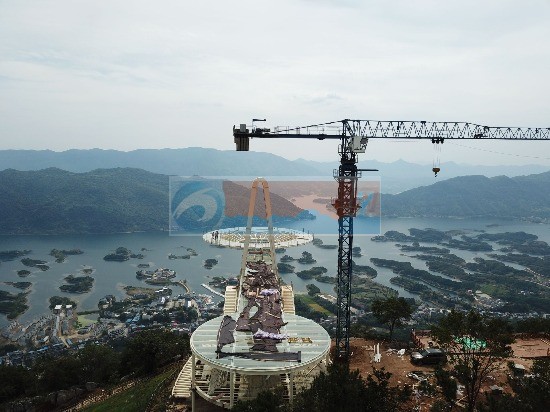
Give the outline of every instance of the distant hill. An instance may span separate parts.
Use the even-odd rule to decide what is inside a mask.
[[[11,169],[0,171],[0,234],[56,234],[79,233],[106,233],[138,231],[167,230],[169,223],[169,176],[132,168],[100,169],[83,173],[75,173],[53,168],[38,171],[18,171]],[[309,214],[278,195],[272,193],[271,198],[274,212],[284,215],[278,221],[284,221],[298,215],[311,218]],[[229,182],[231,196],[228,206],[234,215],[240,210],[248,211],[250,191],[245,187]],[[236,225],[246,225],[246,217],[232,216]],[[257,213],[266,213],[258,195],[257,202]]]
[[[26,234],[49,233],[53,234],[76,233],[106,233],[145,230],[158,230],[168,228],[168,177],[136,169],[102,169],[80,174],[53,168],[40,171],[18,171],[11,169],[0,172],[0,234]]]
[[[494,177],[504,175],[511,177],[516,176],[542,173],[550,170],[550,167],[541,165],[511,165],[496,166],[476,165],[458,164],[454,162],[445,162],[441,164],[441,171],[436,179],[432,171],[432,165],[423,165],[400,160],[386,164],[375,160],[365,159],[363,154],[359,162],[359,167],[376,169],[380,172],[363,172],[363,181],[371,176],[381,176],[381,188],[383,193],[396,194],[414,188],[431,184],[460,176],[481,175],[489,177]],[[317,170],[317,174],[328,173],[334,169],[338,168],[338,162],[318,162],[300,159],[295,161]]]
[[[382,212],[384,216],[431,217],[486,217],[521,218],[536,221],[550,221],[550,171],[545,173],[514,177],[501,176],[490,178],[483,176],[467,176],[454,178],[439,182],[429,186],[412,189],[397,195],[382,195]]]
[[[69,150],[61,152],[57,152],[46,150],[0,150],[0,167],[6,169],[10,168],[18,170],[40,170],[52,167],[73,172],[86,172],[100,168],[139,168],[155,173],[167,175],[192,176],[192,175],[209,176],[287,176],[314,175],[318,173],[316,169],[300,163],[291,161],[269,153],[257,152],[239,152],[232,150],[220,150],[195,147],[178,149],[143,149],[126,152],[121,151],[96,149],[86,150]]]
[[[338,168],[336,146],[334,156],[335,162],[320,162],[300,159],[292,161],[269,153],[257,152],[237,152],[233,150],[220,150],[196,147],[176,149],[144,149],[125,152],[121,151],[96,149],[86,150],[70,150],[59,152],[44,150],[0,150],[0,169],[39,170],[53,167],[73,172],[87,172],[100,168],[140,168],[157,174],[188,176],[194,175],[209,176],[322,176],[332,178],[333,169]],[[381,176],[381,185],[383,193],[395,194],[413,188],[459,176],[478,174],[490,177],[501,175],[514,176],[545,172],[550,168],[538,165],[516,166],[483,166],[461,165],[452,162],[442,163],[439,177],[435,179],[430,165],[421,165],[400,160],[392,163],[385,163],[367,159],[364,154],[360,159],[359,166],[365,168],[373,168],[381,170],[376,172],[363,173],[363,178],[368,180],[368,176]]]

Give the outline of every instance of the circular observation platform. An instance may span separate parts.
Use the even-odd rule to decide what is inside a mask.
[[[289,373],[295,370],[299,370],[309,366],[313,366],[326,359],[329,353],[331,340],[326,330],[312,320],[296,315],[284,314],[284,321],[289,323],[281,328],[281,334],[288,334],[289,338],[276,345],[279,353],[301,352],[300,361],[262,360],[245,359],[237,356],[227,356],[219,359],[216,352],[217,344],[217,336],[223,316],[210,320],[199,326],[191,336],[190,343],[192,353],[203,362],[217,369],[247,375],[271,375]],[[248,353],[253,344],[252,333],[234,331],[235,343],[225,345],[221,350],[225,353]],[[238,314],[234,313],[232,318],[237,318]]]
[[[203,235],[203,240],[206,242],[216,246],[243,249],[245,240],[246,227],[234,227],[208,232]],[[275,248],[283,248],[307,244],[313,240],[313,234],[307,233],[292,229],[274,227],[273,232]],[[250,242],[250,248],[256,248],[269,247],[269,232],[268,227],[252,227]]]

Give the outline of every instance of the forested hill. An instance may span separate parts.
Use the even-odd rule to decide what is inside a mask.
[[[108,233],[138,231],[167,230],[169,225],[169,176],[131,168],[99,169],[84,173],[75,173],[53,168],[36,171],[18,171],[11,169],[0,171],[0,234],[55,234],[78,233]],[[246,218],[238,220],[237,211],[247,211],[250,193],[248,188],[227,182],[226,213],[240,225],[246,224]],[[287,219],[306,217],[310,215],[277,194],[271,193],[271,199],[274,213],[280,213]],[[256,203],[261,203],[259,196]]]
[[[412,189],[397,195],[384,195],[382,199],[382,212],[384,216],[417,217],[485,217],[524,218],[536,221],[550,221],[550,172],[510,178],[505,176],[501,176],[490,178],[483,176],[465,176],[450,179],[427,186]]]
[[[39,171],[18,171],[11,169],[0,171],[0,234],[75,233],[111,233],[115,232],[161,230],[168,228],[168,176],[130,168],[100,169],[84,173],[75,173],[51,168]],[[465,217],[489,217],[522,218],[537,221],[550,221],[550,172],[540,174],[510,178],[504,176],[489,178],[482,176],[468,176],[455,178],[407,191],[397,195],[382,195],[382,213],[386,216]]]
[[[10,169],[0,172],[0,234],[24,234],[48,233],[52,234],[75,233],[108,233],[141,230],[160,230],[168,227],[168,177],[136,169],[123,168],[113,169],[100,169],[85,173],[75,173],[52,168],[39,171],[22,172]]]

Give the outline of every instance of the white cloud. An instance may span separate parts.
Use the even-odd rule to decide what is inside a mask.
[[[549,3],[541,1],[392,1],[243,1],[159,2],[135,1],[99,2],[58,0],[54,1],[0,2],[0,148],[48,148],[56,150],[95,147],[129,150],[137,148],[202,146],[232,149],[231,126],[259,116],[268,118],[268,125],[303,125],[348,118],[467,121],[497,126],[502,125],[548,127],[550,48]],[[293,158],[336,159],[336,147],[329,143],[292,145],[287,142],[254,140],[253,150],[266,150]],[[403,159],[431,161],[431,145],[375,143],[367,156],[384,160]],[[493,163],[534,163],[532,158],[513,157],[451,146],[448,160]],[[515,143],[514,151],[526,156],[539,154],[542,146]],[[480,147],[492,147],[506,153],[510,143],[476,142]]]

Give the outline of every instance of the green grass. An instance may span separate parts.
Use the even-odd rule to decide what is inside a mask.
[[[79,315],[78,318],[78,322],[84,327],[85,327],[94,323],[95,323],[95,321],[87,318],[86,319],[85,315]]]
[[[128,412],[141,411],[145,410],[148,402],[154,392],[158,389],[158,385],[166,378],[173,374],[173,370],[170,369],[165,372],[156,376],[149,380],[139,384],[121,393],[111,397],[103,402],[91,406],[82,410],[85,412],[110,412],[114,411],[121,412]]]
[[[314,301],[312,297],[306,294],[300,294],[295,296],[295,298],[301,299],[303,301],[312,309],[319,312],[327,315],[331,315],[332,313]]]

